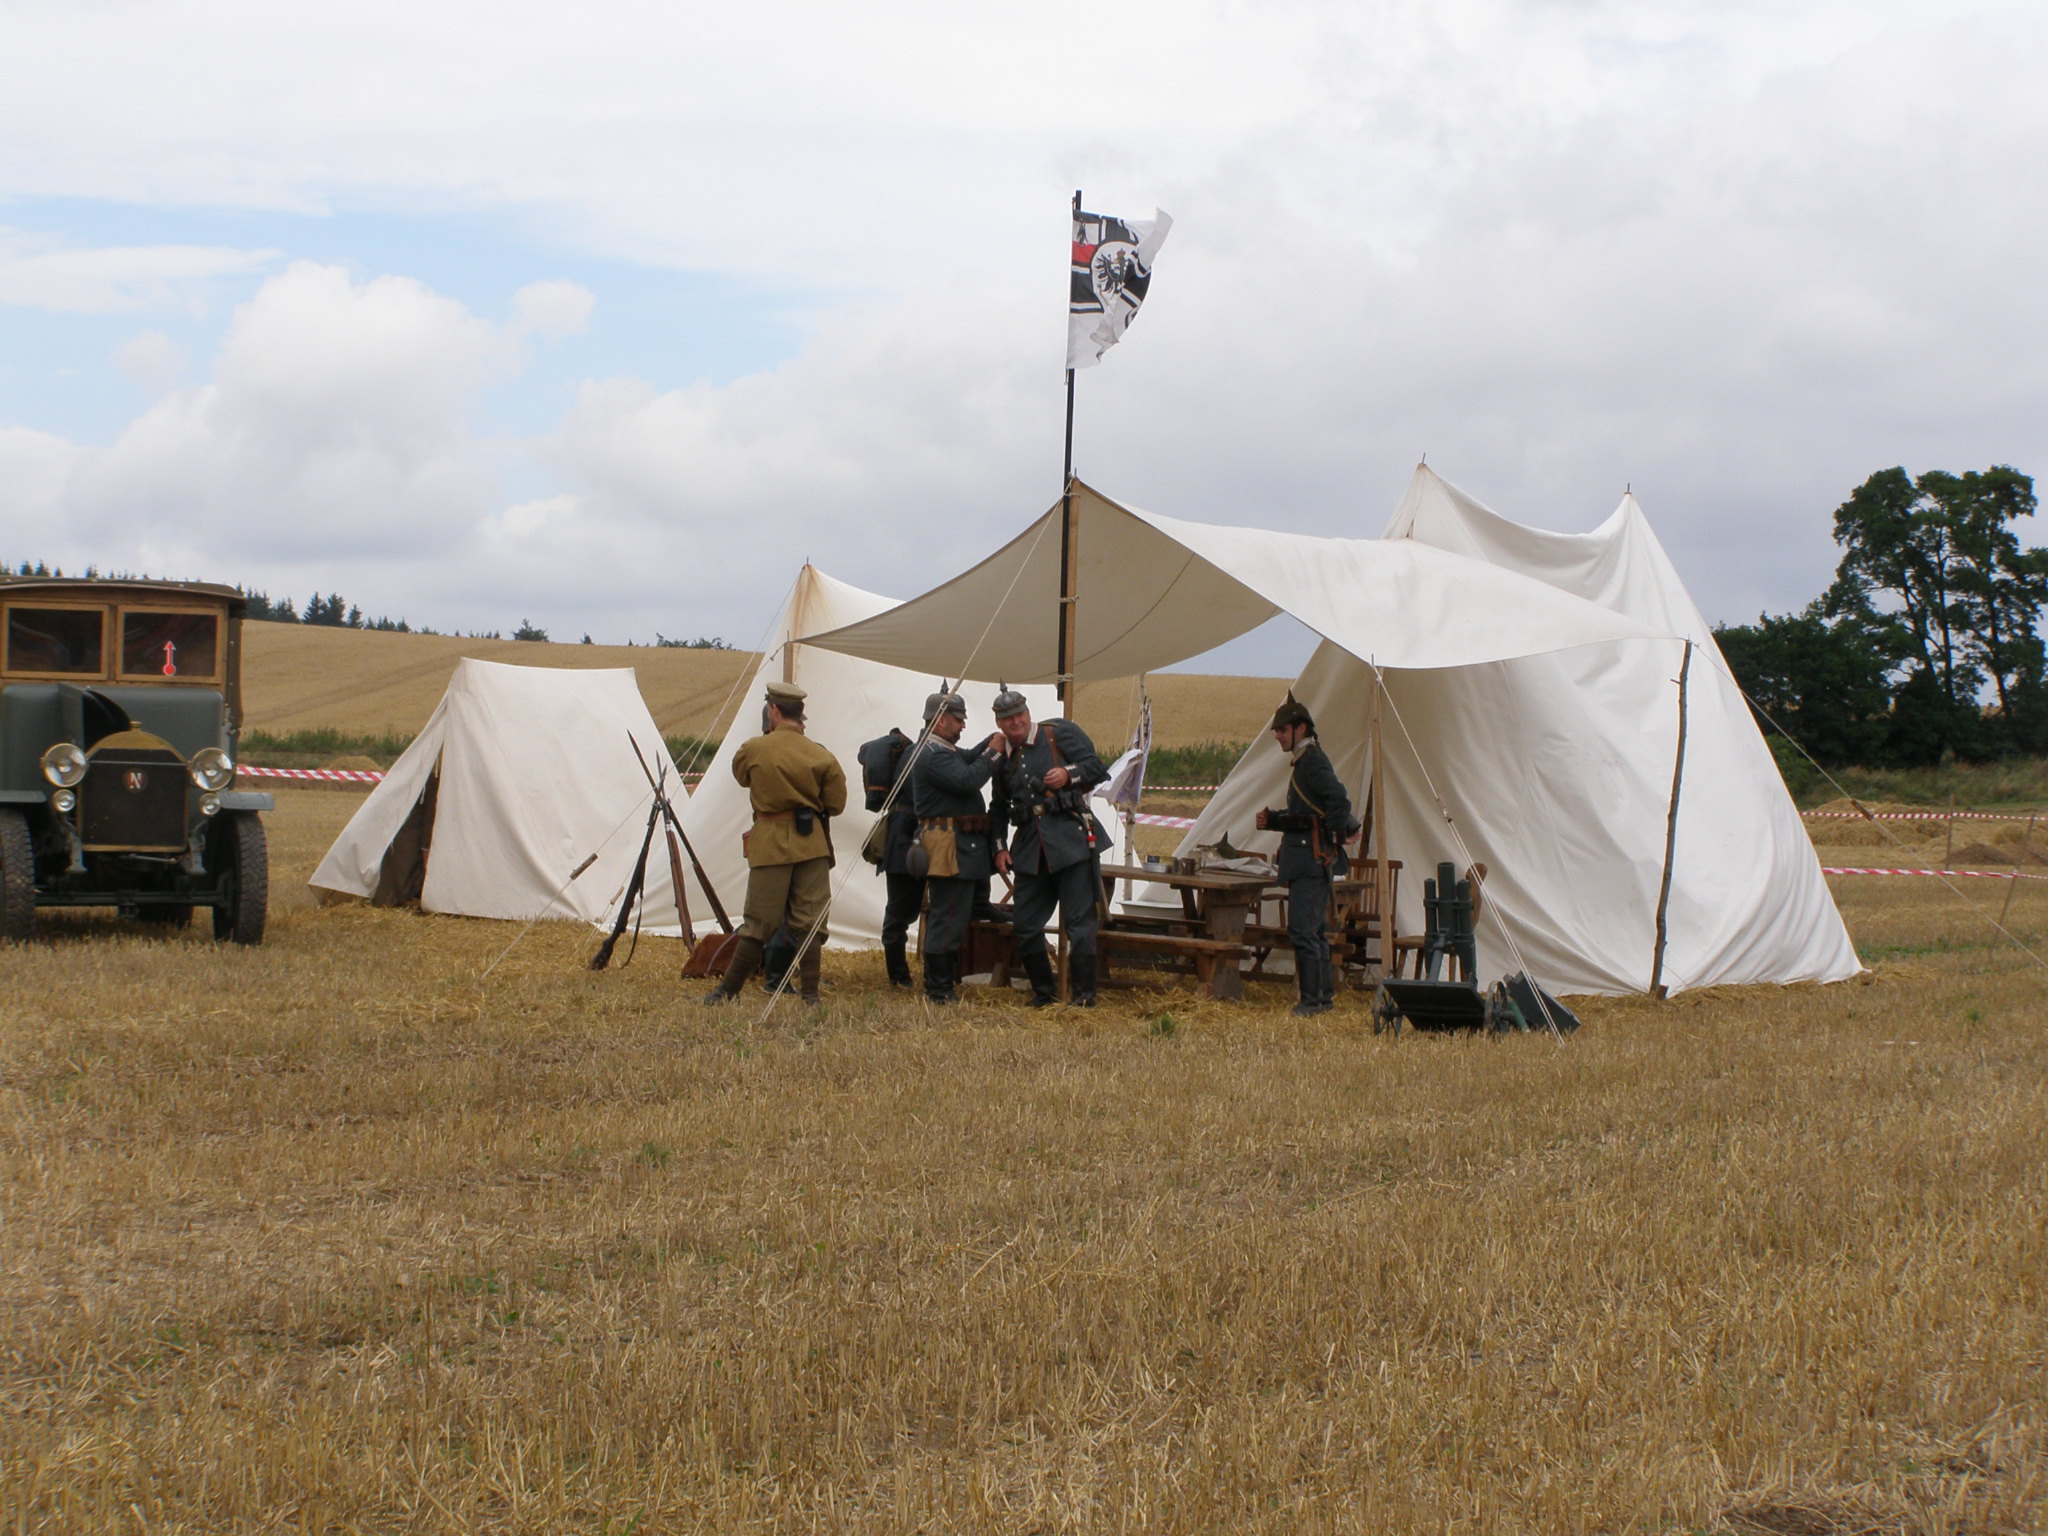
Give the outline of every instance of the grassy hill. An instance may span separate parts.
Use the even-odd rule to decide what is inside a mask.
[[[578,668],[631,667],[657,725],[665,734],[720,735],[742,702],[738,687],[757,659],[749,652],[482,640],[252,621],[245,626],[244,696],[247,727],[276,735],[323,728],[362,736],[411,735],[423,726],[463,656],[521,665]],[[1285,688],[1285,680],[1161,673],[1149,679],[1157,739],[1163,747],[1247,741],[1259,732]],[[1135,719],[1138,695],[1135,679],[1084,685],[1076,717],[1106,751],[1122,747]]]

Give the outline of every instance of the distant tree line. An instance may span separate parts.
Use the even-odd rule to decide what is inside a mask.
[[[2005,465],[1978,472],[1929,471],[1913,479],[1900,467],[1874,473],[1835,511],[1834,536],[1842,554],[1827,592],[1796,613],[1760,616],[1755,624],[1716,628],[1715,637],[1768,733],[1784,732],[1826,766],[1911,767],[2048,752],[2048,652],[2036,628],[2048,596],[2048,550],[2022,547],[2013,523],[2037,510],[2032,478]]]

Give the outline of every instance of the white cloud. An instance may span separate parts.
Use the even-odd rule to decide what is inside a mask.
[[[0,230],[0,304],[91,314],[122,312],[191,302],[198,289],[209,280],[252,272],[274,263],[280,252],[180,245],[86,248],[66,248],[41,237]]]
[[[166,393],[182,379],[186,366],[183,350],[161,331],[145,330],[121,345],[114,353],[115,364],[126,377],[151,394],[160,395]]]
[[[595,295],[578,283],[563,281],[545,281],[527,285],[514,294],[514,331],[556,339],[582,333],[586,328],[595,304]]]
[[[803,557],[877,589],[909,594],[977,555],[1057,492],[1060,207],[1076,183],[1099,208],[1176,216],[1152,299],[1125,346],[1082,381],[1078,467],[1112,493],[1185,516],[1376,532],[1417,453],[1511,515],[1584,528],[1633,482],[1710,612],[1736,617],[1810,596],[1831,564],[1826,512],[1884,464],[2048,467],[2035,253],[2048,244],[2046,22],[2034,6],[1725,0],[1390,0],[1374,7],[1149,0],[1120,8],[762,5],[707,15],[670,8],[359,4],[344,10],[223,10],[196,1],[135,9],[112,37],[67,6],[20,12],[0,73],[0,192],[270,207],[509,207],[554,242],[828,294],[815,340],[788,366],[713,388],[693,357],[645,355],[632,376],[558,382],[577,402],[539,442],[492,436],[480,404],[537,341],[583,331],[599,295],[566,281],[521,288],[499,327],[415,283],[299,266],[269,280],[237,318],[205,385],[171,391],[105,451],[9,439],[90,540],[172,529],[194,561],[461,625],[536,621],[615,635],[754,629]],[[70,279],[104,308],[144,290],[133,263],[126,278]],[[29,64],[89,58],[93,75]]]

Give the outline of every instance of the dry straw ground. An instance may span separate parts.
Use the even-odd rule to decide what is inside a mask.
[[[2048,1095],[2042,976],[1927,881],[1840,881],[1844,911],[1876,969],[1856,983],[1592,1003],[1571,1042],[1375,1039],[1358,1002],[1302,1024],[1267,990],[1239,1009],[1123,992],[1094,1014],[1030,1015],[1002,999],[933,1016],[882,992],[874,962],[834,958],[825,1009],[704,1011],[674,984],[675,946],[646,942],[629,969],[588,973],[589,933],[539,928],[481,985],[508,925],[313,906],[296,885],[354,801],[287,791],[274,824],[281,878],[271,943],[247,953],[92,920],[0,958],[0,1529],[16,1532],[1419,1531],[1995,1532],[2038,1529],[2048,1505]],[[2017,897],[2012,926],[2043,945],[2048,884]]]

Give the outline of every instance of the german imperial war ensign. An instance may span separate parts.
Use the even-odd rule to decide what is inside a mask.
[[[1068,368],[1092,367],[1122,337],[1147,295],[1153,262],[1173,222],[1164,212],[1156,210],[1151,221],[1132,221],[1081,212],[1073,220]]]

